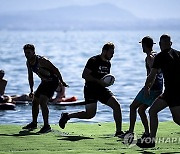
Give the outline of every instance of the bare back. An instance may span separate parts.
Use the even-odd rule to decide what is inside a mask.
[[[7,85],[7,81],[3,79],[0,79],[0,95],[4,95],[6,86]]]

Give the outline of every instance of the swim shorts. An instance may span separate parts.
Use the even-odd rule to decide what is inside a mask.
[[[162,92],[161,90],[159,91],[154,90],[150,90],[150,95],[147,97],[145,97],[144,92],[144,88],[142,88],[135,98],[135,101],[137,101],[143,104],[147,104],[145,105],[151,106],[152,104],[155,100]]]
[[[100,86],[90,86],[85,85],[84,88],[84,97],[86,102],[89,103],[97,103],[97,101],[99,101],[104,104],[106,104],[108,101],[113,95],[113,94],[108,88]]]
[[[51,81],[42,81],[38,87],[35,93],[35,97],[39,98],[41,96],[39,95],[44,95],[48,97],[50,99],[54,94],[54,93],[58,86],[58,78],[55,78]]]

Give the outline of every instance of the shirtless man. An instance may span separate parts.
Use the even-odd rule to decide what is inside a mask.
[[[4,74],[5,74],[4,70],[0,70],[0,103],[8,102],[7,101],[5,97],[4,99],[4,96],[3,96],[5,92],[5,89],[7,84],[7,80],[3,79],[4,78]]]

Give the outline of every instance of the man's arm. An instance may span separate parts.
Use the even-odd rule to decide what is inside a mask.
[[[85,68],[82,74],[82,78],[83,78],[87,81],[96,82],[96,83],[101,85],[105,87],[107,86],[107,84],[101,80],[94,78],[91,74],[92,71],[90,69],[86,68]]]
[[[6,86],[7,85],[7,81],[3,79],[2,80],[0,83],[0,95],[4,95]]]
[[[63,86],[67,87],[68,85],[63,81],[62,76],[58,68],[53,65],[49,60],[45,59],[41,59],[40,61],[40,65],[52,71],[58,78],[63,85]]]
[[[30,89],[30,94],[34,93],[33,92],[34,81],[33,78],[33,73],[27,61],[26,66],[27,64],[28,74],[28,78]]]
[[[150,89],[154,83],[156,76],[158,72],[158,69],[152,68],[151,71],[146,80],[144,88],[145,88],[145,95],[148,95],[150,90]]]
[[[147,57],[147,63],[149,67],[149,68],[153,68],[152,67],[154,61],[154,57],[151,55]]]

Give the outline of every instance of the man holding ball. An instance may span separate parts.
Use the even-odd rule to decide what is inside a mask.
[[[115,97],[111,91],[107,88],[106,87],[111,85],[109,85],[101,79],[106,75],[111,73],[110,72],[111,65],[110,61],[114,54],[114,49],[115,47],[113,43],[109,42],[103,46],[101,54],[99,55],[94,56],[89,59],[86,65],[82,74],[82,78],[86,79],[85,80],[84,93],[85,103],[86,101],[85,111],[82,111],[74,113],[68,114],[70,113],[62,113],[61,117],[59,121],[59,125],[63,130],[65,127],[65,123],[72,118],[86,119],[90,119],[94,117],[96,115],[97,107],[97,101],[99,101],[104,104],[112,108],[113,110],[113,115],[116,125],[116,131],[115,136],[118,136],[123,134],[122,129],[122,117],[120,105]]]

